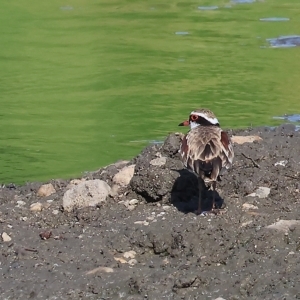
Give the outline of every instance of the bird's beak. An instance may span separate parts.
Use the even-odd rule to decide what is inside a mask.
[[[187,120],[183,122],[178,125],[179,126],[189,126],[190,124],[189,120]]]

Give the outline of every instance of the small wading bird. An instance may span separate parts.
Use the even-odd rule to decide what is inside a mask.
[[[199,202],[196,214],[203,214],[207,213],[203,209],[202,189],[205,188],[205,183],[208,183],[212,185],[213,193],[213,201],[211,210],[208,212],[216,212],[215,199],[216,182],[219,177],[220,172],[222,168],[229,168],[233,161],[234,153],[231,141],[226,132],[221,129],[218,120],[212,111],[205,109],[199,109],[191,112],[188,120],[185,121],[179,124],[179,126],[190,126],[190,131],[183,137],[180,149],[180,153],[184,164],[187,169],[197,175],[199,188]]]

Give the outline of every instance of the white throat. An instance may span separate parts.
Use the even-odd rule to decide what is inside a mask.
[[[190,125],[190,129],[193,129],[199,126],[201,125],[195,122],[192,122],[191,120]]]

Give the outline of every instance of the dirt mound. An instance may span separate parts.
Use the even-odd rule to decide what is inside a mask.
[[[54,180],[50,182],[56,191],[52,194],[44,197],[37,196],[42,183],[31,183],[24,186],[7,185],[0,188],[0,233],[2,237],[0,244],[1,251],[0,268],[1,274],[0,299],[216,299],[220,297],[227,299],[294,299],[300,297],[298,284],[300,280],[299,235],[300,231],[298,206],[300,201],[300,134],[293,125],[284,125],[274,128],[256,128],[245,130],[231,131],[230,135],[256,135],[262,137],[261,141],[234,145],[235,155],[233,166],[223,176],[217,187],[219,199],[224,200],[227,206],[220,215],[196,216],[193,212],[197,206],[197,177],[184,169],[178,154],[180,134],[170,134],[164,144],[150,146],[130,162],[120,162],[87,174],[77,182],[68,180]],[[117,187],[105,201],[97,205],[67,212],[62,209],[63,194],[73,185],[84,180],[100,179],[106,181],[111,187],[116,186],[113,179],[122,168],[135,164],[134,174],[128,186]],[[30,206],[38,202],[39,206]]]

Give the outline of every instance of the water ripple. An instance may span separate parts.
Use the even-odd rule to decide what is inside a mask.
[[[238,4],[253,3],[257,0],[231,0],[232,3]]]
[[[199,6],[198,9],[201,10],[215,10],[219,8],[218,6]]]
[[[65,11],[69,11],[74,9],[74,7],[72,6],[61,6],[60,9]]]
[[[261,18],[260,21],[271,22],[277,22],[286,21],[290,21],[290,19],[289,18],[281,17],[272,17],[268,18]]]
[[[188,32],[183,31],[179,31],[174,33],[177,35],[187,35],[190,33]]]

